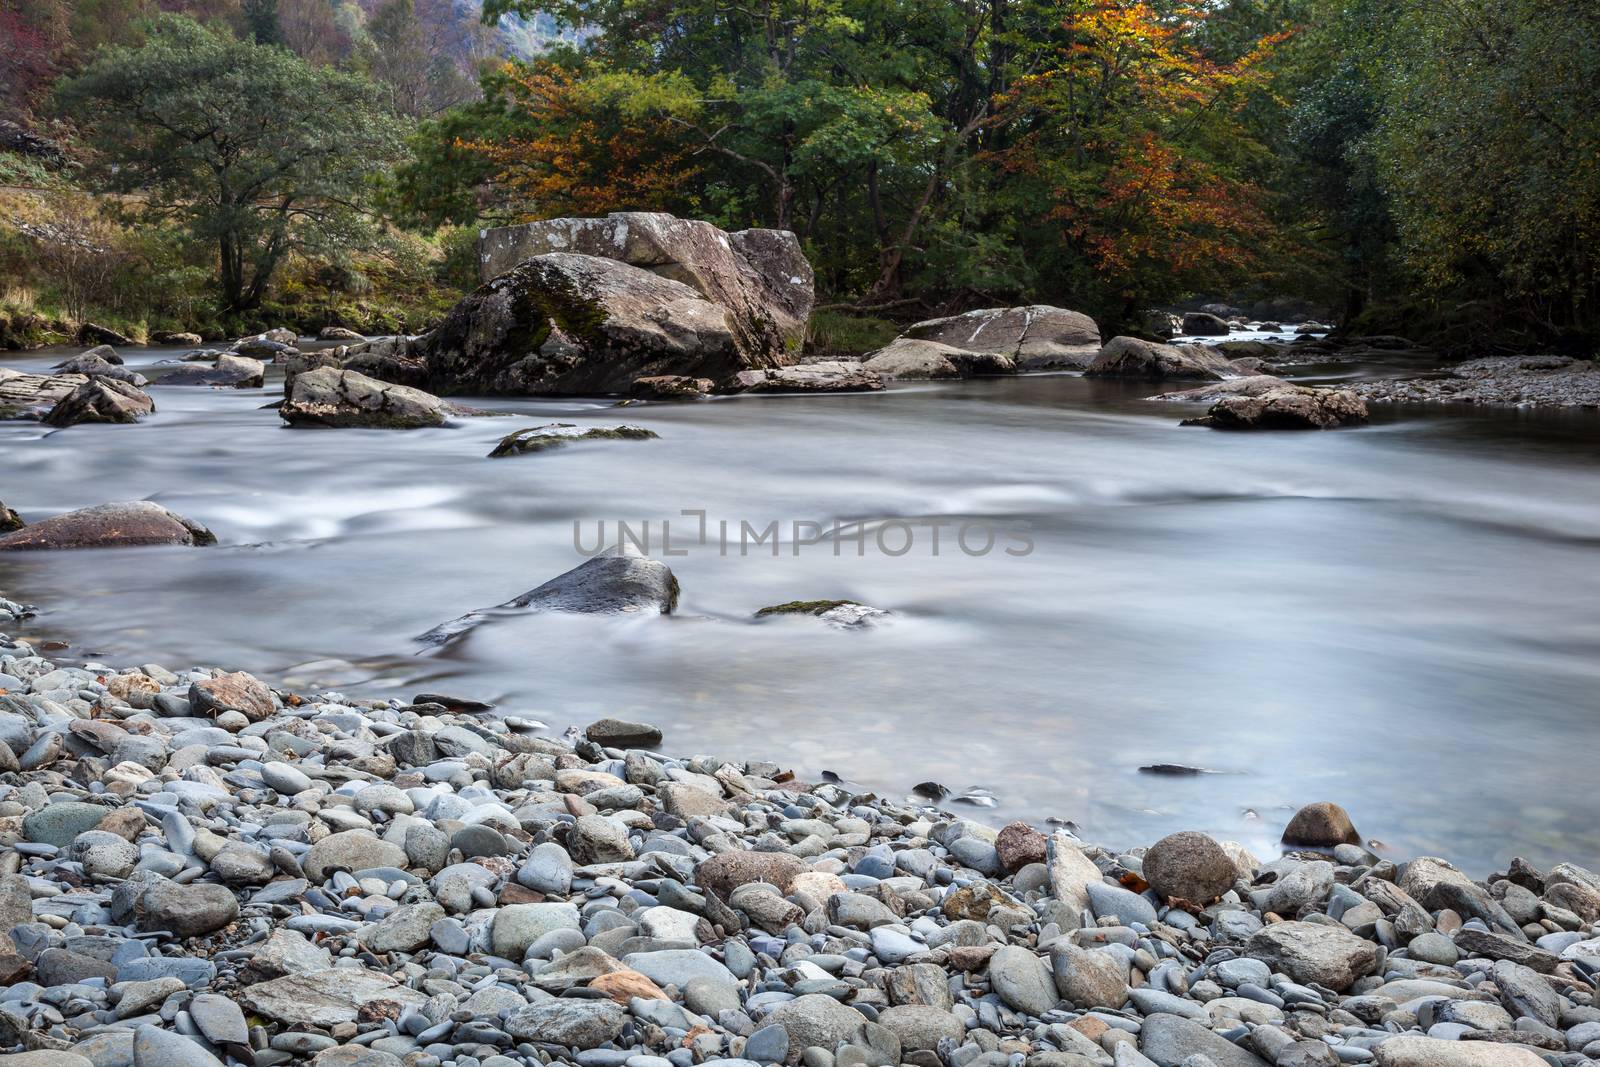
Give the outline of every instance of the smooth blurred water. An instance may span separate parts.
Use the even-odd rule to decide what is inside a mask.
[[[1060,375],[896,387],[878,396],[755,398],[609,409],[609,402],[478,401],[517,414],[418,432],[287,430],[264,406],[279,392],[154,387],[159,413],[137,426],[47,428],[0,422],[0,498],[30,518],[108,501],[150,497],[211,527],[219,547],[0,555],[0,590],[46,609],[25,632],[70,641],[75,655],[122,663],[229,665],[302,688],[404,698],[423,688],[485,699],[559,727],[611,714],[663,725],[672,751],[774,759],[813,779],[826,769],[883,794],[902,794],[922,780],[994,792],[998,806],[967,809],[984,820],[1069,818],[1086,839],[1132,847],[1179,828],[1208,829],[1269,854],[1289,810],[1305,801],[1335,799],[1394,854],[1441,853],[1482,874],[1517,853],[1539,862],[1600,863],[1595,807],[1600,709],[1600,417],[1441,409],[1383,409],[1373,427],[1328,433],[1237,435],[1177,426],[1192,409],[1141,400],[1153,388]],[[621,619],[528,614],[498,619],[455,648],[430,653],[412,638],[440,621],[508,599],[578,564],[572,524],[673,519],[676,543],[683,509],[703,509],[711,522],[949,519],[941,552],[856,556],[853,546],[720,553],[714,544],[670,561],[684,590],[677,618]],[[654,428],[661,441],[592,443],[532,456],[487,460],[493,441],[515,428],[552,420]],[[893,610],[892,624],[856,633],[801,620],[751,621],[764,604],[838,596]],[[948,533],[964,520],[1031,526],[1032,554],[969,556],[951,549]],[[1221,773],[1174,779],[1138,773],[1153,762],[1201,766]],[[61,357],[44,352],[4,361],[31,370]],[[173,353],[129,350],[136,367]]]

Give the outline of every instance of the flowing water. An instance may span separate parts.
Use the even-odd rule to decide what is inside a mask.
[[[1518,852],[1539,863],[1600,861],[1595,787],[1600,725],[1600,416],[1383,408],[1369,428],[1325,433],[1238,435],[1177,426],[1192,409],[1141,400],[1151,387],[1049,375],[896,387],[881,395],[727,399],[611,410],[607,401],[479,401],[519,417],[473,419],[426,431],[288,430],[264,406],[279,392],[154,387],[159,412],[137,427],[0,423],[0,499],[32,518],[109,501],[151,498],[212,528],[220,546],[0,555],[0,590],[44,608],[25,632],[71,642],[62,659],[226,665],[301,688],[404,698],[422,689],[484,699],[560,728],[607,714],[661,724],[672,750],[774,759],[812,780],[828,770],[865,789],[901,795],[923,780],[994,795],[973,817],[1071,820],[1087,840],[1134,847],[1180,827],[1203,829],[1269,853],[1288,811],[1304,801],[1336,799],[1395,856],[1443,853],[1481,874]],[[427,651],[412,638],[438,622],[508,599],[580,563],[573,526],[586,546],[621,519],[636,533],[670,519],[681,603],[671,619],[504,614],[451,649]],[[515,428],[555,420],[587,425],[644,424],[662,440],[596,442],[536,455],[487,460],[495,439]],[[807,619],[751,620],[764,604],[841,596],[892,610],[889,625],[845,631]],[[850,539],[795,546],[792,524],[867,520],[864,555]],[[759,530],[776,521],[786,541],[739,550],[740,522]],[[1138,770],[1162,762],[1216,772],[1172,778]],[[62,353],[32,353],[5,364],[36,370]],[[130,349],[130,366],[146,367],[173,352]],[[707,545],[685,545],[699,523],[683,511],[706,512]],[[1324,382],[1375,368],[1312,367]]]

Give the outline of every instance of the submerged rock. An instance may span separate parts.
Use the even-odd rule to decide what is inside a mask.
[[[552,423],[513,432],[501,439],[489,454],[490,458],[539,452],[562,447],[575,442],[598,440],[643,440],[658,439],[659,435],[642,427],[625,425],[608,428],[603,427],[583,428],[568,423]]]
[[[47,518],[0,537],[0,551],[121,547],[149,545],[211,545],[216,543],[216,537],[206,528],[150,500],[100,505]]]
[[[667,564],[642,556],[624,553],[597,556],[530,591],[491,610],[529,609],[580,614],[670,614],[675,610],[679,593],[678,581]],[[418,639],[431,644],[445,643],[488,620],[490,611],[477,611],[432,629]]]
[[[111,377],[92,377],[86,383],[58,402],[43,419],[46,424],[59,428],[84,423],[133,423],[156,410],[152,398],[134,384]]]
[[[280,418],[292,426],[359,428],[410,429],[445,426],[449,409],[442,399],[419,389],[378,381],[356,372],[329,367],[321,367],[295,375],[285,401],[279,409]]]
[[[876,620],[888,617],[891,613],[885,610],[849,600],[796,601],[765,607],[754,613],[757,619],[779,616],[796,616],[815,617],[837,626],[866,626]]]
[[[1170,379],[1203,379],[1220,380],[1252,373],[1232,366],[1228,360],[1214,350],[1198,345],[1170,346],[1128,337],[1117,337],[1108,342],[1084,372],[1087,377],[1111,377],[1155,380]]]

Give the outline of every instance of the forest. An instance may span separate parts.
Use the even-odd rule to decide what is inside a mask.
[[[416,332],[477,281],[471,242],[483,224],[656,209],[736,227],[793,229],[816,268],[819,310],[813,329],[834,346],[866,348],[904,321],[981,306],[1035,302],[1078,308],[1112,329],[1134,325],[1143,308],[1215,302],[1330,316],[1348,330],[1424,337],[1440,348],[1556,349],[1591,355],[1600,317],[1600,6],[1583,0],[765,0],[734,6],[713,0],[488,0],[484,7],[447,0],[2,0],[0,65],[0,344],[38,343],[91,318],[133,335],[277,325]]]

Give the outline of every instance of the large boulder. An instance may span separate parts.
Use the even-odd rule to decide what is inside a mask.
[[[59,428],[84,423],[133,423],[143,416],[154,412],[155,406],[150,396],[136,385],[113,377],[91,377],[88,381],[58,402],[43,419],[46,424]]]
[[[409,429],[443,426],[451,409],[439,397],[415,388],[379,381],[356,372],[332,367],[323,367],[297,374],[279,411],[280,417],[291,426]]]
[[[980,309],[953,316],[920,322],[905,330],[901,338],[936,342],[966,352],[1005,356],[1017,372],[1063,368],[1080,369],[1089,365],[1099,352],[1102,340],[1097,324],[1086,315],[1046,304],[1013,307]]]
[[[569,253],[615,260],[688,285],[703,298],[730,311],[742,346],[753,351],[799,352],[813,302],[813,273],[793,232],[757,228],[729,234],[706,222],[680,219],[663,213],[617,212],[602,218],[563,218],[486,230],[479,241],[481,278],[486,282],[527,260],[550,253]]]
[[[667,564],[627,551],[597,556],[530,591],[491,610],[527,609],[580,614],[610,614],[667,615],[675,610],[679,593],[678,581]],[[420,641],[432,644],[444,644],[488,620],[489,611],[479,610],[443,624],[418,637]]]
[[[1084,372],[1086,376],[1145,379],[1150,380],[1177,379],[1220,380],[1255,373],[1232,366],[1221,354],[1200,345],[1170,346],[1124,336],[1111,339]]]
[[[1143,863],[1143,874],[1152,889],[1163,899],[1185,901],[1204,906],[1230,889],[1238,878],[1238,871],[1233,861],[1218,843],[1208,835],[1195,831],[1181,831],[1162,838],[1147,850]]]
[[[438,391],[489,394],[564,395],[626,392],[637,377],[684,375],[722,381],[745,369],[780,366],[783,353],[778,345],[750,346],[736,333],[733,314],[685,284],[613,259],[563,253],[540,255],[493,279],[458,303],[426,341],[428,381]]]
[[[100,505],[47,518],[0,537],[0,551],[118,547],[150,545],[209,545],[217,543],[214,535],[203,526],[176,514],[150,500]]]

